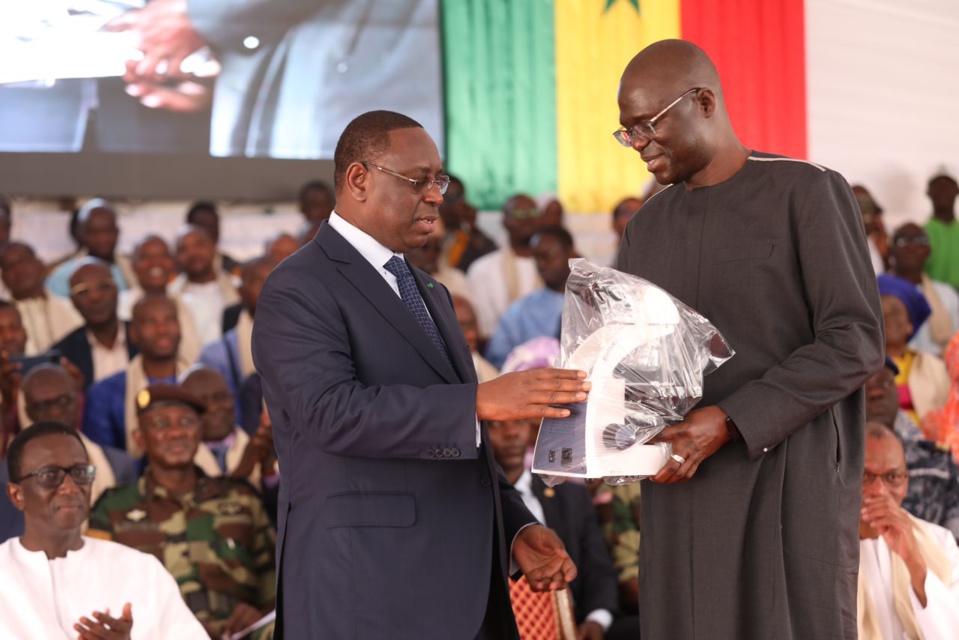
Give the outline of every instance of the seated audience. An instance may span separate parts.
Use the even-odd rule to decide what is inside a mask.
[[[857,622],[859,638],[863,640],[879,640],[885,638],[922,638],[926,640],[953,639],[959,626],[959,547],[950,531],[910,515],[901,507],[909,481],[903,448],[898,437],[884,425],[868,422],[866,428],[862,507],[859,527],[860,555]]]
[[[616,233],[617,241],[621,241],[627,225],[632,218],[644,204],[644,199],[637,197],[627,197],[619,202],[614,208],[612,212],[612,229]]]
[[[199,227],[205,229],[212,240],[216,249],[220,238],[220,217],[215,204],[211,202],[201,201],[192,204],[186,215],[185,224]],[[229,274],[234,274],[239,266],[239,263],[227,254],[217,251],[215,259],[216,269],[224,271]]]
[[[300,241],[292,235],[285,232],[280,232],[265,242],[265,255],[274,260],[277,264],[297,251],[301,245]]]
[[[501,316],[512,303],[543,286],[537,272],[530,242],[537,231],[550,225],[548,220],[537,207],[535,201],[529,196],[520,194],[510,197],[503,206],[503,225],[508,235],[508,243],[505,247],[484,255],[471,264],[467,272],[473,302],[478,318],[481,337],[488,338],[495,330]]]
[[[192,463],[201,441],[203,403],[187,390],[175,385],[150,385],[137,400],[139,426],[133,433],[139,448],[146,452],[147,468],[138,482],[106,491],[91,511],[89,535],[112,540],[156,556],[176,579],[184,600],[214,639],[241,631],[272,610],[275,603],[275,536],[258,495],[247,482],[223,477],[210,478]]]
[[[317,223],[329,219],[335,205],[335,194],[333,190],[327,183],[317,180],[308,182],[301,187],[298,197],[299,210],[306,222]]]
[[[190,309],[196,324],[201,344],[205,345],[222,337],[222,316],[225,308],[240,301],[239,295],[230,275],[215,266],[216,247],[208,232],[200,227],[187,225],[178,233],[176,241],[176,262],[181,273],[168,288],[169,294],[178,295]]]
[[[45,352],[55,343],[85,323],[69,300],[54,295],[45,288],[45,267],[37,257],[32,247],[22,242],[10,242],[5,245],[0,253],[0,267],[3,281],[18,309],[28,336],[24,355],[34,356]]]
[[[925,267],[928,275],[934,280],[946,283],[959,289],[959,225],[957,225],[954,208],[956,199],[959,194],[959,184],[954,177],[940,173],[928,181],[927,193],[933,208],[932,216],[924,226],[930,240],[931,253]]]
[[[612,622],[617,599],[615,575],[588,491],[580,484],[564,483],[551,488],[546,486],[538,475],[532,475],[525,462],[527,450],[533,438],[533,427],[528,419],[508,422],[490,422],[488,426],[490,443],[495,457],[507,479],[520,493],[526,506],[540,522],[556,531],[577,568],[578,575],[569,585],[577,623],[580,627],[578,637],[591,640],[601,640]]]
[[[884,274],[878,277],[878,282],[886,332],[886,355],[892,359],[900,371],[895,381],[899,390],[900,405],[917,425],[929,411],[940,407],[945,403],[949,389],[949,376],[943,361],[930,353],[911,348],[908,343],[930,315],[930,307],[921,292],[911,283],[899,277]]]
[[[877,276],[887,271],[889,260],[889,241],[882,214],[883,210],[865,187],[858,185],[853,185],[852,190],[856,197],[862,218],[872,265]]]
[[[119,229],[117,222],[117,215],[112,205],[105,200],[97,198],[88,202],[80,209],[77,219],[78,236],[83,247],[75,257],[66,261],[56,268],[47,278],[47,288],[54,294],[65,298],[71,295],[71,278],[80,262],[87,257],[97,258],[105,263],[118,291],[122,291],[134,285],[135,278],[128,260],[117,252]]]
[[[452,295],[458,295],[468,299],[471,299],[470,288],[464,273],[458,269],[448,266],[441,261],[441,237],[439,233],[434,233],[429,236],[426,243],[421,247],[408,252],[406,256],[412,265],[424,271],[446,287]]]
[[[0,426],[0,456],[5,450],[7,444],[19,430],[16,413],[19,399],[23,365],[16,360],[23,356],[28,337],[23,327],[20,315],[16,306],[9,302],[0,299],[0,415],[2,419]]]
[[[84,432],[96,443],[125,450],[138,460],[143,453],[135,439],[129,435],[137,426],[137,398],[148,385],[159,383],[175,384],[179,375],[183,374],[193,363],[185,359],[179,352],[180,333],[176,306],[170,298],[161,294],[147,294],[134,305],[129,339],[139,348],[139,353],[124,370],[92,386],[88,391],[84,419]]]
[[[52,347],[57,350],[80,370],[84,377],[85,387],[98,382],[124,369],[137,352],[137,348],[130,340],[128,324],[119,320],[117,313],[118,292],[107,265],[98,259],[88,257],[76,262],[76,269],[70,278],[70,297],[74,306],[84,320],[84,325],[71,332]]]
[[[176,304],[181,334],[180,350],[185,357],[192,360],[198,357],[201,347],[192,313],[185,303],[178,296],[168,294],[167,289],[175,275],[175,263],[167,242],[159,236],[151,234],[141,239],[135,246],[131,258],[131,263],[138,285],[120,293],[118,301],[118,317],[125,322],[130,322],[133,305],[147,293],[168,295]]]
[[[217,370],[227,381],[231,393],[236,400],[237,414],[240,410],[239,400],[242,383],[255,371],[252,354],[252,334],[256,305],[263,285],[277,263],[267,255],[244,262],[241,268],[241,284],[239,290],[242,306],[234,327],[228,331],[220,338],[205,345],[198,360],[199,363]]]
[[[867,421],[880,423],[893,430],[903,441],[910,480],[903,507],[916,517],[950,529],[959,539],[959,469],[947,447],[932,440],[924,439],[922,432],[899,407],[895,376],[899,372],[888,357],[885,366],[865,383]]]
[[[957,463],[959,463],[959,332],[950,342],[946,350],[945,359],[948,374],[951,381],[947,399],[941,408],[928,412],[921,424],[922,430],[926,437],[942,444],[950,450]]]
[[[514,302],[503,315],[487,346],[486,357],[494,366],[501,367],[508,354],[517,346],[538,337],[553,337],[558,339],[560,335],[565,286],[570,273],[569,260],[576,256],[571,234],[562,227],[550,227],[540,231],[533,237],[531,244],[537,272],[546,286]]]
[[[180,598],[176,582],[157,559],[123,545],[82,536],[81,530],[90,510],[90,491],[98,469],[92,464],[76,430],[56,423],[41,423],[19,434],[12,444],[7,465],[11,481],[6,488],[7,497],[25,517],[24,534],[0,545],[0,638],[65,638],[135,640],[200,640],[210,637]]]
[[[249,480],[256,488],[260,487],[262,477],[275,475],[275,452],[271,447],[263,448],[262,431],[259,438],[253,438],[237,425],[235,406],[232,394],[223,376],[214,369],[195,365],[183,377],[180,386],[194,394],[205,406],[205,411],[202,415],[202,440],[206,446],[197,453],[208,451],[210,460],[216,466],[216,472],[209,475],[222,475]],[[197,465],[204,469],[208,466],[197,459]]]
[[[948,284],[932,280],[924,271],[924,266],[930,255],[929,238],[922,228],[911,222],[899,227],[893,234],[889,255],[890,273],[911,283],[920,290],[928,303],[931,311],[928,319],[918,329],[908,345],[917,350],[923,350],[941,357],[949,341],[959,328],[959,294]]]
[[[462,332],[469,347],[479,383],[490,381],[500,375],[499,370],[480,355],[478,348],[479,335],[476,315],[472,305],[466,298],[453,294],[452,297],[454,309]]]
[[[477,210],[467,201],[465,187],[457,177],[450,175],[450,183],[438,210],[444,227],[444,238],[442,244],[442,264],[466,272],[477,259],[496,250],[498,246],[477,226]]]

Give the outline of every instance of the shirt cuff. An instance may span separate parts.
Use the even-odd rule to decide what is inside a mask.
[[[476,444],[477,448],[481,448],[481,430],[480,421],[477,415],[475,420],[476,430]]]
[[[593,621],[600,625],[605,633],[608,630],[612,623],[613,619],[612,613],[610,611],[603,609],[597,609],[588,614],[585,619],[587,621]]]

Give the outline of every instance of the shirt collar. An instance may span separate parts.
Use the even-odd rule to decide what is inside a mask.
[[[87,338],[91,348],[103,349],[112,351],[119,350],[121,347],[126,348],[126,327],[124,322],[120,321],[118,325],[118,330],[116,339],[113,347],[109,349],[100,343],[88,328],[86,332]]]
[[[524,469],[521,475],[514,485],[514,487],[521,495],[531,496],[533,495],[532,488],[532,477],[529,469]]]
[[[375,268],[380,272],[384,271],[384,266],[395,253],[381,244],[371,236],[340,216],[334,210],[331,214],[328,224],[342,236]]]

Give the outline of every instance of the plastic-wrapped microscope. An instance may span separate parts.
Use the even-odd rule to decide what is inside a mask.
[[[571,273],[566,287],[562,324],[560,367],[585,370],[593,386],[586,402],[568,406],[572,415],[561,419],[543,419],[536,444],[532,471],[543,475],[548,484],[556,484],[566,477],[602,477],[612,484],[620,484],[656,474],[672,453],[669,444],[644,444],[666,426],[680,422],[702,397],[703,377],[734,355],[732,350],[711,322],[648,281],[580,259],[570,261]]]

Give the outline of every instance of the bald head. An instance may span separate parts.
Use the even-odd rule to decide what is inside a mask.
[[[737,139],[728,118],[717,71],[705,52],[694,44],[680,40],[665,40],[653,44],[643,50],[630,61],[621,78],[618,96],[620,119],[624,132],[617,136],[620,141],[640,153],[650,173],[663,185],[685,183],[686,189],[717,184],[730,178],[741,169],[750,153]]]
[[[653,43],[634,56],[625,69],[622,77],[620,91],[628,79],[630,87],[634,83],[648,85],[669,94],[677,95],[693,87],[709,88],[722,103],[722,93],[718,73],[712,62],[703,50],[691,42],[675,39],[670,39]]]
[[[77,382],[62,366],[54,364],[43,364],[35,367],[23,378],[21,389],[27,416],[34,422],[56,422],[71,426],[78,426],[80,415],[77,393]]]

